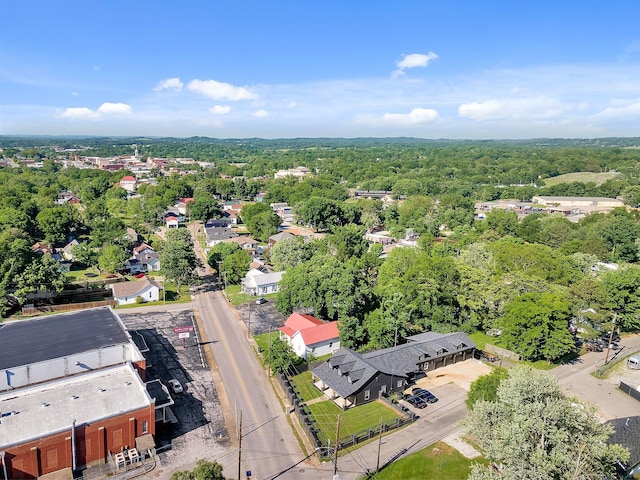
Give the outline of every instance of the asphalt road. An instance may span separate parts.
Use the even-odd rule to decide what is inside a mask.
[[[193,302],[194,306],[199,312],[206,337],[210,344],[212,353],[229,401],[227,408],[234,417],[237,435],[240,431],[240,418],[242,435],[240,468],[241,478],[245,478],[246,471],[251,471],[253,478],[262,479],[271,478],[305,456],[291,432],[285,413],[246,339],[246,333],[228,307],[227,302],[219,291],[198,294]],[[226,476],[233,478],[237,476],[238,458],[227,458],[222,462]],[[287,478],[284,474],[281,478]]]
[[[227,428],[241,455],[229,455],[217,460],[223,465],[226,478],[245,478],[250,470],[252,480],[270,479],[287,469],[306,456],[294,436],[282,406],[259,363],[247,339],[247,333],[240,319],[236,317],[220,291],[204,288],[196,291],[192,304],[200,319],[215,362],[215,368],[221,380],[220,397]],[[199,225],[194,224],[190,228],[198,256],[205,262],[204,253],[195,238]],[[293,469],[277,478],[288,479],[301,479],[300,469]],[[198,273],[211,279],[212,270],[206,264]],[[316,474],[307,478],[319,478]],[[235,419],[235,423],[229,422],[231,418]],[[224,396],[229,401],[224,403]],[[242,435],[240,444],[240,431]]]
[[[633,398],[619,390],[614,383],[606,380],[600,380],[590,375],[598,366],[602,366],[606,357],[606,352],[592,352],[582,356],[574,362],[556,367],[549,372],[558,379],[562,388],[567,394],[574,395],[582,400],[598,406],[600,416],[605,420],[636,416],[640,410],[640,404]],[[640,348],[640,335],[631,335],[617,343],[626,348],[619,354],[623,357]],[[610,360],[615,352],[611,351],[609,356]]]

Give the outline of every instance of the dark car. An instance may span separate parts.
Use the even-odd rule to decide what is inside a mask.
[[[418,396],[414,395],[414,396],[409,397],[406,401],[415,407],[421,409],[427,407],[427,403],[421,398]]]
[[[438,401],[438,398],[429,391],[425,389],[419,388],[418,389],[417,387],[412,389],[412,393],[416,396],[429,403],[434,403]]]

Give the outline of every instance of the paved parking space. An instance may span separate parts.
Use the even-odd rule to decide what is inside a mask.
[[[457,403],[461,400],[466,399],[467,391],[453,383],[446,384],[430,388],[422,386],[419,387],[427,389],[437,397],[438,401],[434,403],[428,403],[426,408],[421,409],[417,408],[410,404],[405,400],[400,401],[401,404],[407,407],[413,412],[420,417],[424,417],[447,408],[452,404]],[[411,395],[411,389],[417,387],[414,385],[404,392]]]
[[[251,302],[236,306],[236,308],[242,320],[250,330],[253,336],[274,331],[283,326],[286,320],[285,316],[275,309],[275,298],[268,298],[266,303],[257,306],[254,299]]]
[[[183,342],[174,331],[175,327],[195,325],[193,310],[183,311],[127,314],[123,312],[118,312],[127,329],[139,331],[149,347],[149,352],[143,354],[147,359],[147,380],[159,379],[168,387],[168,379],[175,378],[184,386],[184,393],[172,394],[175,404],[172,408],[179,422],[177,425],[156,426],[156,444],[161,452],[160,459],[162,466],[155,471],[156,475],[169,471],[186,468],[192,468],[197,459],[213,457],[225,453],[227,445],[227,434],[215,386],[198,337],[193,334]]]

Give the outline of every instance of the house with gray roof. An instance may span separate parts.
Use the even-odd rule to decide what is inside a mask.
[[[221,242],[228,241],[233,238],[238,237],[238,234],[233,231],[229,228],[223,227],[205,227],[204,230],[205,230],[206,242],[207,246],[212,247],[216,245]]]
[[[249,295],[265,295],[278,292],[279,288],[279,284],[285,271],[269,273],[266,273],[256,269],[251,269],[241,281],[242,289],[243,292]]]
[[[416,376],[442,367],[472,358],[476,347],[472,340],[465,334],[461,332],[442,334],[434,332],[427,332],[407,338],[407,343],[398,346],[362,354],[346,348],[338,349],[332,357],[312,371],[314,385],[339,406],[344,409],[374,400],[383,394],[403,391]]]

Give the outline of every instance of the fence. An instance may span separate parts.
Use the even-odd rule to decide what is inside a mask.
[[[61,312],[70,311],[93,308],[104,306],[113,306],[117,304],[117,301],[113,300],[106,300],[102,301],[86,302],[79,303],[56,305],[44,305],[36,307],[24,307],[21,314],[27,316],[32,315],[37,315],[42,313]]]
[[[621,381],[619,383],[619,389],[631,396],[635,399],[639,401],[640,401],[640,391]]]
[[[321,447],[326,447],[335,440],[327,438],[317,424],[310,410],[306,404],[302,399],[300,393],[290,380],[286,373],[279,372],[277,378],[281,386],[293,408],[293,413],[295,413],[309,438],[317,448],[321,448],[319,451],[321,457],[329,457],[331,454],[330,449]],[[413,412],[409,411],[385,397],[381,396],[382,400],[397,410],[402,416],[391,422],[381,424],[371,429],[365,430],[349,436],[339,439],[338,449],[343,449],[353,446],[387,432],[404,426],[413,422],[418,418]]]
[[[484,350],[487,352],[495,354],[503,358],[507,358],[511,359],[515,361],[520,361],[520,356],[516,353],[512,351],[487,343]]]

